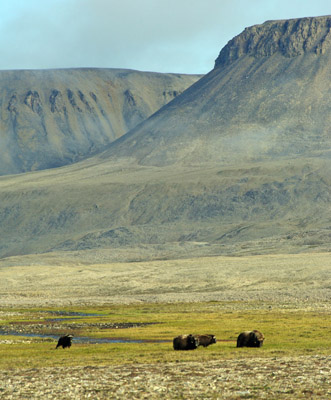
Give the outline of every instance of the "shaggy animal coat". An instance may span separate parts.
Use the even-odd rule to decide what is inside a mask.
[[[199,344],[198,340],[192,335],[190,334],[188,335],[182,335],[178,336],[173,339],[173,346],[174,350],[193,350],[197,348]]]
[[[216,339],[215,335],[209,334],[205,334],[201,335],[194,335],[194,337],[198,340],[199,344],[199,346],[202,345],[200,346],[206,347],[214,343],[216,343]]]
[[[237,339],[237,347],[261,347],[263,344],[264,339],[264,335],[259,331],[258,330],[255,330],[251,331],[247,331],[240,333],[240,334]]]
[[[71,347],[72,343],[72,335],[67,335],[60,337],[57,344],[56,349],[61,346],[62,346],[63,349],[68,347],[69,348]]]

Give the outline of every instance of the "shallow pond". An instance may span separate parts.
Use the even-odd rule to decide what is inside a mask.
[[[29,331],[29,325],[23,331],[20,326],[16,323],[9,326],[4,326],[0,327],[0,336],[18,336],[32,338],[38,338],[59,340],[60,334],[55,334],[39,332],[33,332]],[[75,320],[82,318],[99,316],[100,317],[106,317],[106,315],[90,313],[71,312],[61,311],[47,312],[47,313],[56,315],[56,318],[45,318],[43,323],[29,323],[31,326],[31,330],[36,327],[43,326],[45,322],[48,323]],[[72,343],[87,343],[92,344],[115,343],[136,343],[153,342],[157,343],[168,342],[164,340],[145,340],[137,339],[115,338],[96,338],[85,336],[77,336],[73,335]],[[127,329],[131,327],[146,326],[154,323],[114,323],[110,324],[106,324],[106,328],[111,329]],[[63,326],[64,330],[68,326]],[[86,325],[89,326],[88,322]]]
[[[167,341],[158,341],[142,340],[136,339],[114,338],[96,338],[81,336],[74,336],[71,343],[87,343],[92,344],[115,343],[135,343],[154,342],[158,343],[163,342]],[[45,334],[37,333],[18,332],[10,330],[6,331],[0,329],[0,336],[18,336],[32,338],[38,338],[51,339],[58,340],[60,335]]]

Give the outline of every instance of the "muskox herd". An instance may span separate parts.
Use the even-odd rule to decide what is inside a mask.
[[[187,335],[179,335],[173,339],[173,346],[174,350],[193,350],[200,346],[206,347],[214,343],[216,343],[216,339],[215,335],[209,334],[199,335],[195,335],[189,334]],[[237,339],[237,347],[261,347],[263,344],[264,336],[261,332],[257,330],[247,331],[240,333]]]
[[[212,344],[216,343],[216,339],[215,335],[209,334],[195,335],[189,334],[184,335],[179,335],[173,339],[173,346],[174,350],[193,350],[201,346],[206,347]],[[262,347],[264,340],[264,336],[261,332],[257,330],[247,331],[240,333],[237,339],[237,347]],[[66,348],[71,348],[73,335],[66,335],[60,337],[57,344],[56,349],[59,347]]]

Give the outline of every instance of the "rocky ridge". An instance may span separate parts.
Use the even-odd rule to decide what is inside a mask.
[[[277,21],[268,21],[261,25],[256,25],[245,29],[242,33],[231,40],[221,51],[215,62],[215,67],[229,64],[245,55],[256,57],[269,57],[276,53],[279,53],[286,57],[295,57],[310,52],[316,54],[324,54],[331,46],[331,16],[296,19]]]
[[[199,76],[172,74],[163,74],[126,70],[104,69],[66,69],[62,70],[36,70],[0,71],[0,100],[1,122],[0,139],[1,143],[0,174],[18,173],[66,165],[82,159],[105,149],[110,143],[147,118],[165,104],[177,96],[200,77]]]

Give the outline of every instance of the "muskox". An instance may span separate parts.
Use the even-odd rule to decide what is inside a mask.
[[[60,337],[57,344],[56,349],[61,346],[62,346],[63,349],[68,347],[69,348],[71,347],[72,343],[72,341],[73,335],[66,335],[61,337]]]
[[[247,331],[240,333],[237,339],[237,347],[261,347],[263,344],[264,339],[264,335],[259,331],[258,330],[254,330],[252,331]]]
[[[199,344],[198,340],[191,334],[187,335],[182,335],[178,336],[173,339],[173,346],[174,350],[193,350],[197,348]]]
[[[202,345],[200,346],[206,347],[214,343],[216,343],[216,339],[215,335],[209,334],[204,334],[202,335],[194,335],[194,337],[198,340],[199,346]]]

